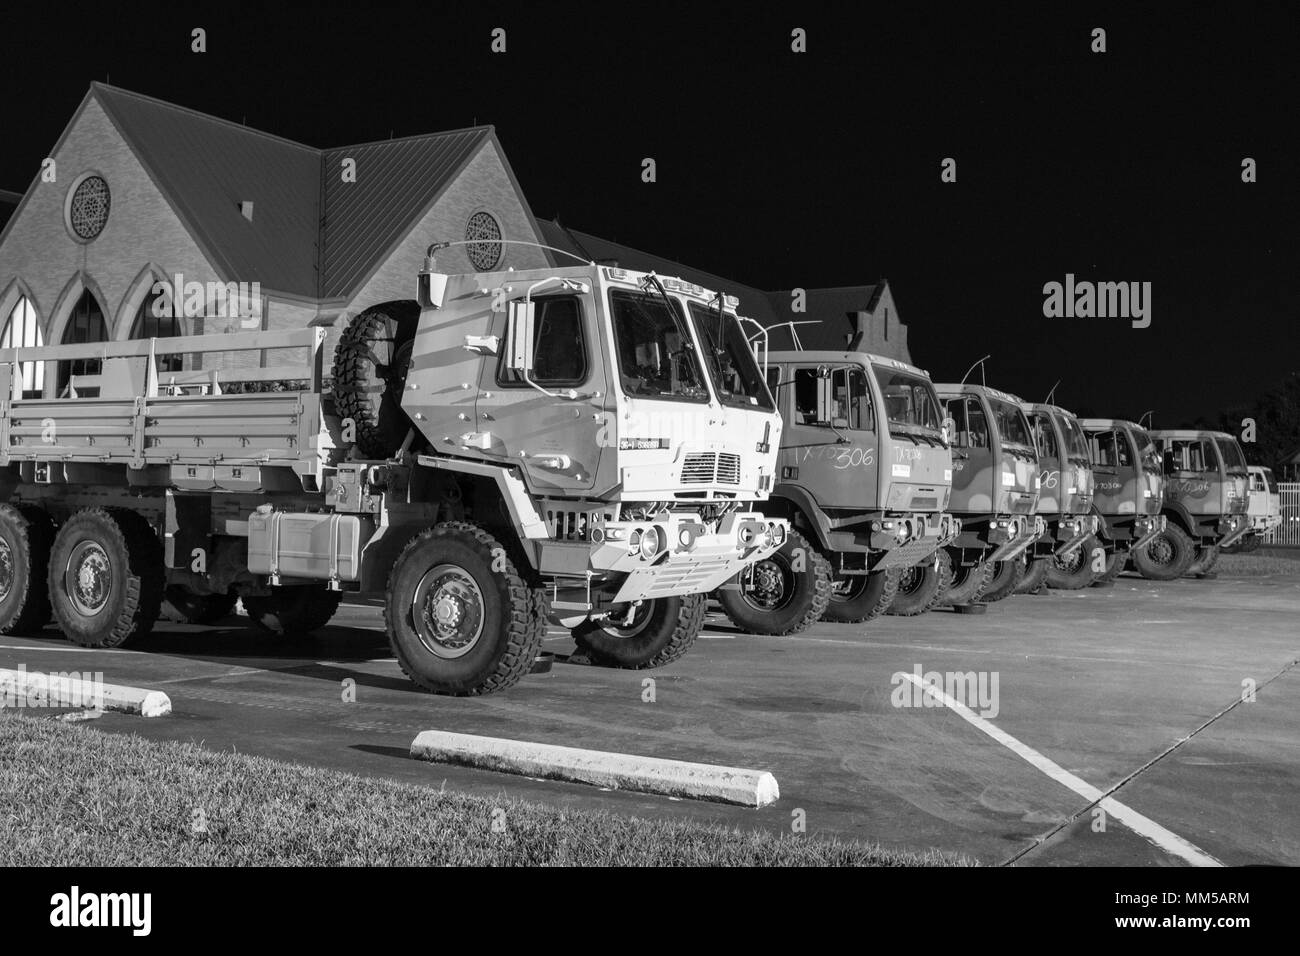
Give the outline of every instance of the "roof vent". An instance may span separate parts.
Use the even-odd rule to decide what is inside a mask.
[[[241,201],[239,204],[239,209],[242,216],[251,222],[253,219],[254,205],[252,201]]]

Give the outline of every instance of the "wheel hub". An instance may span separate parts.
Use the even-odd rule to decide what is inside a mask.
[[[82,541],[72,550],[64,575],[66,591],[78,612],[86,616],[94,616],[104,608],[112,588],[112,565],[105,550],[94,541]]]
[[[429,651],[439,657],[452,658],[463,656],[477,643],[483,632],[484,598],[476,582],[464,569],[454,565],[439,565],[426,573],[417,587],[412,605],[412,618],[421,641]]]
[[[1161,565],[1169,564],[1172,560],[1173,554],[1173,550],[1167,539],[1162,535],[1154,539],[1148,546],[1148,556],[1152,562]]]
[[[761,611],[772,611],[784,606],[792,591],[792,587],[787,584],[787,571],[771,557],[758,563],[753,569],[750,587],[741,592],[747,602]]]

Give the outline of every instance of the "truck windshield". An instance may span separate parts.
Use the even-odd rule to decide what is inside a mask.
[[[1247,474],[1247,467],[1242,452],[1237,442],[1228,436],[1215,439],[1227,473],[1240,474]]]
[[[873,364],[873,372],[883,395],[886,416],[892,436],[901,433],[939,435],[941,431],[941,420],[937,397],[932,384],[927,378],[904,370]]]
[[[671,312],[661,296],[615,289],[610,292],[611,313],[622,386],[628,395],[682,401],[707,402],[709,397],[700,366],[684,316],[676,302]]]
[[[698,303],[691,303],[690,310],[699,339],[705,352],[705,364],[720,401],[727,405],[741,407],[758,407],[770,411],[775,407],[750,346],[736,317],[723,312],[720,317],[717,308],[710,309]]]
[[[1077,419],[1069,415],[1063,415],[1061,419],[1066,440],[1069,460],[1086,464],[1090,461],[1086,440]]]
[[[1142,463],[1143,470],[1150,473],[1161,474],[1163,470],[1159,452],[1152,438],[1145,430],[1138,428],[1132,428],[1132,438],[1139,451],[1139,456]]]
[[[1029,451],[1034,449],[1027,422],[1023,412],[1017,405],[1000,399],[990,398],[998,431],[1002,444],[1020,446]]]

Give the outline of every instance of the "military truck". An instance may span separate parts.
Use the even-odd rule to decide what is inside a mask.
[[[1235,544],[1220,547],[1221,553],[1253,552],[1259,548],[1265,537],[1282,523],[1280,492],[1275,478],[1270,468],[1259,466],[1248,466],[1249,480],[1249,494],[1247,514],[1250,520],[1250,530]]]
[[[945,511],[950,493],[951,463],[935,393],[927,372],[901,361],[861,351],[773,351],[768,357],[768,380],[786,422],[780,447],[778,480],[763,511],[789,519],[793,527],[786,543],[778,552],[751,565],[717,595],[730,620],[750,633],[793,634],[821,618],[837,622],[866,622],[898,603],[901,613],[918,613],[937,600],[946,582],[934,555],[956,535],[957,523]],[[920,568],[902,582],[900,571]]]
[[[1026,403],[1021,406],[1027,417],[1039,460],[1039,494],[1037,513],[1045,519],[1046,530],[1024,554],[1025,571],[1018,593],[1037,593],[1044,586],[1067,589],[1085,587],[1092,582],[1091,560],[1098,543],[1095,536],[1101,519],[1092,512],[1094,478],[1086,439],[1077,418],[1065,409],[1048,403]]]
[[[322,328],[0,350],[0,540],[0,633],[32,631],[53,617],[69,640],[87,647],[116,647],[150,631],[165,595],[198,613],[239,595],[253,620],[279,634],[324,626],[346,593],[383,595],[387,634],[398,663],[417,685],[436,692],[477,695],[511,686],[533,665],[549,619],[572,630],[578,645],[600,664],[653,667],[680,658],[701,630],[705,593],[784,544],[789,525],[751,510],[772,488],[781,423],[729,299],[675,279],[592,265],[449,276],[437,266],[431,246],[414,300],[381,304],[352,318],[336,349],[331,389],[324,388]],[[76,362],[70,395],[98,397],[22,398],[22,365],[38,361]],[[305,361],[241,372],[211,367],[222,352],[305,353]],[[202,370],[158,375],[160,355],[198,355]],[[295,383],[293,390],[254,394],[237,383]]]
[[[1245,458],[1235,438],[1227,433],[1198,430],[1153,430],[1151,434],[1166,476],[1163,512],[1167,518],[1167,528],[1152,541],[1143,554],[1134,556],[1134,564],[1144,576],[1154,580],[1169,580],[1184,575],[1208,575],[1217,561],[1220,548],[1233,546],[1252,527],[1248,515],[1248,474]]]
[[[962,383],[935,385],[952,432],[953,481],[950,509],[961,522],[959,535],[945,548],[952,571],[952,582],[942,601],[957,607],[970,607],[990,595],[996,600],[1015,592],[1024,574],[1024,563],[1017,560],[1046,530],[1045,522],[1037,514],[1039,461],[1020,398],[984,385]]]
[[[1094,477],[1094,511],[1101,520],[1096,534],[1103,551],[1098,562],[1091,565],[1093,584],[1103,586],[1112,582],[1125,568],[1130,560],[1141,554],[1146,561],[1145,551],[1154,538],[1166,529],[1167,520],[1163,512],[1164,480],[1154,444],[1150,436],[1134,422],[1120,419],[1087,418],[1080,421],[1088,442]]]

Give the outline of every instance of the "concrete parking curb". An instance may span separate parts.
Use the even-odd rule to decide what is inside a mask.
[[[11,696],[22,700],[17,706],[26,709],[34,706],[53,707],[86,707],[147,717],[161,717],[171,713],[171,702],[167,694],[141,688],[103,683],[57,674],[48,674],[23,670],[0,669],[0,703]]]
[[[756,807],[768,806],[779,798],[778,782],[769,772],[488,737],[437,731],[424,731],[411,744],[411,757],[442,763],[449,763],[527,776],[570,781],[611,788]]]

